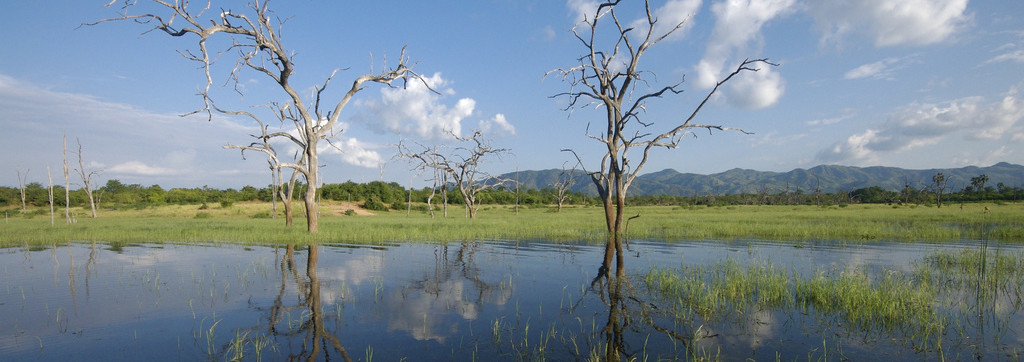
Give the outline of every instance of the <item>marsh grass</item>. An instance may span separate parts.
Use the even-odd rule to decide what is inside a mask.
[[[942,334],[945,328],[945,319],[933,306],[936,302],[936,292],[932,285],[895,271],[887,271],[873,277],[864,271],[855,269],[820,273],[810,277],[804,277],[775,268],[770,262],[742,265],[731,258],[721,263],[698,267],[683,267],[679,269],[653,268],[643,276],[645,284],[654,295],[670,303],[674,318],[689,323],[725,323],[749,324],[758,312],[769,310],[792,311],[823,316],[838,316],[849,329],[871,333],[884,332],[896,338],[906,338],[917,346],[924,346]]]
[[[786,272],[775,269],[770,263],[761,263],[745,266],[732,259],[715,265],[694,267],[684,267],[679,271],[663,268],[652,268],[644,277],[644,283],[659,294],[674,299],[673,307],[677,316],[699,315],[705,320],[734,318],[737,322],[744,321],[754,312],[768,308],[775,308],[793,305],[793,296],[789,289],[788,276]]]
[[[867,340],[886,338],[909,343],[915,351],[943,355],[943,343],[990,343],[998,345],[1001,338],[1012,332],[1011,319],[1024,305],[1024,252],[989,249],[986,242],[981,247],[936,251],[915,262],[912,271],[885,270],[870,272],[865,268],[834,269],[807,276],[775,269],[770,262],[759,262],[743,265],[731,259],[712,265],[674,269],[654,267],[643,276],[644,284],[654,297],[670,304],[672,317],[684,323],[726,323],[749,324],[751,315],[766,310],[788,311],[817,316],[822,322],[839,319],[842,328]]]
[[[456,204],[450,209],[448,218],[438,216],[432,219],[426,211],[413,212],[409,217],[404,211],[380,212],[370,216],[344,216],[350,205],[325,202],[321,214],[319,235],[306,234],[302,208],[298,207],[294,226],[285,228],[283,217],[269,218],[269,203],[237,203],[229,208],[213,207],[201,211],[194,205],[175,205],[103,212],[97,219],[79,217],[76,224],[50,226],[48,219],[12,217],[0,229],[0,247],[57,243],[73,241],[132,242],[226,242],[259,244],[289,242],[348,242],[352,243],[409,241],[520,240],[577,241],[602,242],[607,237],[600,207],[569,207],[557,214],[544,207],[521,207],[517,214],[511,206],[491,206],[479,212],[477,219],[466,219]],[[961,209],[956,207],[936,208],[926,207],[894,209],[885,205],[854,205],[844,208],[823,208],[815,206],[753,206],[680,208],[676,207],[630,207],[628,213],[641,215],[630,223],[628,237],[635,239],[679,240],[724,239],[802,240],[875,240],[934,241],[990,238],[1005,241],[1024,241],[1024,204],[990,205],[988,214],[982,204],[967,204]]]

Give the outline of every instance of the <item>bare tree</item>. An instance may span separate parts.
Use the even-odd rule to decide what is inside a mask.
[[[658,148],[676,148],[684,135],[694,135],[693,129],[720,130],[746,131],[715,125],[694,123],[697,114],[723,84],[744,71],[757,71],[756,65],[776,65],[765,59],[745,60],[713,87],[693,111],[665,131],[653,131],[654,124],[641,118],[649,101],[667,94],[681,94],[683,80],[671,85],[655,89],[648,77],[654,78],[653,72],[641,69],[638,64],[646,51],[684,26],[685,20],[673,25],[664,33],[656,33],[658,20],[653,15],[649,2],[645,1],[646,17],[644,27],[622,23],[615,13],[620,0],[599,4],[594,13],[588,15],[571,30],[584,48],[584,54],[578,59],[580,64],[570,68],[559,68],[546,73],[560,75],[563,81],[569,84],[569,90],[551,97],[567,97],[566,110],[591,106],[604,107],[606,122],[598,135],[589,134],[589,125],[587,136],[603,144],[607,151],[602,155],[599,169],[594,171],[583,170],[593,181],[602,200],[609,237],[600,274],[607,274],[614,256],[618,254],[617,267],[622,268],[622,234],[625,217],[625,198],[629,187],[648,159],[651,150]],[[605,42],[598,33],[600,23],[612,26],[613,41]],[[611,44],[611,49],[602,49],[601,44]],[[638,153],[639,159],[632,157]]]
[[[388,86],[399,80],[406,82],[412,78],[424,80],[410,68],[412,66],[403,49],[395,66],[389,69],[386,60],[381,72],[375,73],[371,67],[370,73],[356,77],[348,91],[335,101],[323,99],[324,93],[339,70],[334,70],[323,83],[313,87],[312,99],[304,99],[291,82],[295,67],[293,53],[284,46],[280,35],[284,23],[269,6],[269,0],[252,0],[244,12],[222,11],[218,14],[208,11],[212,5],[207,1],[203,9],[192,9],[188,1],[167,2],[162,0],[143,1],[159,9],[163,14],[151,13],[143,9],[138,15],[129,12],[142,7],[137,0],[123,0],[121,16],[101,20],[86,25],[92,25],[113,21],[129,21],[153,26],[147,31],[159,31],[174,37],[197,36],[198,52],[187,50],[181,53],[188,59],[199,63],[205,74],[206,85],[199,93],[204,103],[203,107],[188,114],[205,113],[212,119],[213,113],[247,117],[265,127],[264,121],[257,115],[248,111],[228,110],[217,107],[210,91],[214,81],[214,60],[223,54],[236,53],[235,64],[226,76],[226,83],[233,83],[236,90],[240,89],[240,79],[244,80],[243,73],[254,72],[271,79],[286,96],[288,102],[266,104],[283,124],[289,121],[294,124],[294,133],[284,132],[264,133],[264,137],[279,139],[295,144],[301,151],[300,162],[279,162],[278,167],[291,168],[303,176],[307,186],[304,196],[308,231],[315,234],[318,230],[317,188],[321,183],[319,172],[319,141],[328,141],[343,131],[338,125],[341,112],[356,94],[370,83],[378,83]],[[221,39],[230,41],[213,44],[228,44],[220,52],[208,49],[210,39]],[[227,145],[230,148],[250,147]],[[112,5],[119,0],[112,0],[107,6]],[[262,152],[267,149],[252,149]]]
[[[501,180],[479,169],[484,158],[491,156],[499,156],[509,151],[508,149],[494,148],[478,129],[468,139],[450,133],[457,141],[470,145],[453,147],[442,145],[429,147],[413,142],[420,149],[416,151],[409,148],[408,142],[400,141],[398,145],[399,156],[417,162],[419,167],[439,170],[453,181],[458,189],[463,199],[466,210],[466,216],[471,219],[475,218],[478,209],[477,196],[481,191],[496,188],[504,184],[506,180]],[[447,190],[447,182],[443,186],[446,194]]]
[[[27,179],[27,175],[30,170],[26,169],[23,175],[19,169],[17,172],[19,182],[19,186],[21,199],[21,213],[24,214],[26,213],[26,188],[25,183]]]
[[[78,159],[79,167],[77,170],[82,180],[85,191],[90,205],[92,218],[97,218],[97,209],[93,194],[92,181],[92,177],[97,175],[102,171],[92,170],[87,170],[84,165],[82,154],[82,146],[79,139],[75,138],[78,143]]]
[[[71,224],[70,201],[70,190],[69,163],[67,157],[67,152],[66,135],[64,135],[63,140],[63,149],[64,157],[63,166],[65,185],[65,215],[66,223]]]
[[[572,168],[567,171],[565,162],[563,163],[561,172],[556,182],[554,183],[555,199],[557,206],[556,212],[560,212],[564,203],[570,194],[572,185],[575,183],[575,171],[576,173],[578,163],[574,164]]]
[[[47,164],[48,189],[48,194],[50,213],[50,218],[51,226],[55,225],[54,208],[54,194],[52,177],[51,175],[50,168]]]
[[[283,168],[293,165],[301,167],[305,166],[305,156],[294,155],[291,163],[282,163],[275,148],[270,144],[270,140],[278,133],[268,132],[268,125],[257,118],[253,116],[260,125],[261,135],[249,135],[257,140],[245,146],[241,145],[227,145],[223,148],[232,149],[239,149],[244,160],[246,150],[260,152],[265,154],[275,183],[272,188],[273,200],[272,211],[276,218],[276,201],[279,195],[285,210],[285,223],[287,227],[293,225],[293,210],[292,203],[295,184],[300,173],[298,169],[292,167],[293,172],[286,185],[281,174]],[[279,110],[276,115],[283,124],[285,117],[284,113],[290,106],[277,107],[275,104],[271,104],[270,108]]]

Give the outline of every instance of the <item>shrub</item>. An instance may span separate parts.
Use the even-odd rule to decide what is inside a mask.
[[[223,200],[221,201],[220,202],[221,208],[229,208],[233,205],[233,201],[229,200]]]
[[[204,201],[199,208],[199,210],[205,210],[209,209],[209,207]]]
[[[371,196],[366,200],[362,206],[366,209],[376,211],[388,211],[388,206],[381,201],[379,197],[375,196]]]
[[[210,213],[206,212],[199,212],[195,214],[194,218],[197,219],[204,219],[211,218],[212,216]]]
[[[261,211],[252,215],[251,218],[256,219],[264,219],[272,217],[269,211]]]
[[[355,216],[356,214],[355,210],[351,209],[347,209],[344,214],[347,216]]]

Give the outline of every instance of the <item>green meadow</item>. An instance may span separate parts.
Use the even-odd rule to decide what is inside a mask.
[[[553,207],[516,207],[504,205],[484,205],[475,219],[467,219],[461,205],[450,205],[447,218],[438,208],[432,218],[424,205],[414,205],[412,210],[346,213],[352,207],[345,203],[325,202],[321,208],[320,233],[313,235],[306,234],[302,208],[298,203],[294,225],[286,228],[283,216],[272,218],[270,203],[245,202],[222,206],[169,205],[101,211],[98,218],[89,218],[87,209],[72,208],[74,223],[65,224],[63,210],[57,210],[52,225],[48,209],[30,209],[23,215],[17,208],[5,210],[0,228],[0,247],[82,241],[127,242],[227,242],[231,243],[330,242],[367,243],[416,241],[451,241],[495,239],[602,242],[605,236],[601,207],[573,206],[556,213]],[[864,204],[822,207],[814,206],[637,206],[626,209],[629,216],[639,215],[628,226],[628,238],[659,240],[752,239],[787,241],[828,240],[859,241],[887,240],[902,241],[997,240],[1011,242],[1024,241],[1024,205],[1015,203],[948,205],[942,208]]]

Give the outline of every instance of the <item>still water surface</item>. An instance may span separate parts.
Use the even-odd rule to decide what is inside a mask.
[[[604,355],[608,345],[639,359],[691,359],[695,356],[737,360],[837,359],[869,360],[1011,358],[1024,351],[1024,319],[1015,307],[993,302],[993,316],[981,315],[946,333],[939,348],[914,346],[895,332],[852,330],[837,317],[792,310],[763,310],[744,323],[675,319],[661,312],[669,308],[646,292],[641,276],[653,266],[672,268],[736,261],[740,263],[769,263],[799,276],[844,269],[909,272],[928,253],[979,247],[977,243],[934,244],[821,242],[794,244],[750,241],[662,242],[632,241],[627,260],[626,311],[611,310],[604,290],[591,284],[602,258],[603,246],[538,242],[487,241],[443,244],[406,243],[389,245],[320,244],[311,250],[307,247],[155,244],[117,245],[89,243],[0,250],[0,360],[229,360],[238,356],[250,360],[316,359],[321,360],[577,360]],[[992,250],[1020,251],[1020,247],[991,245]]]

